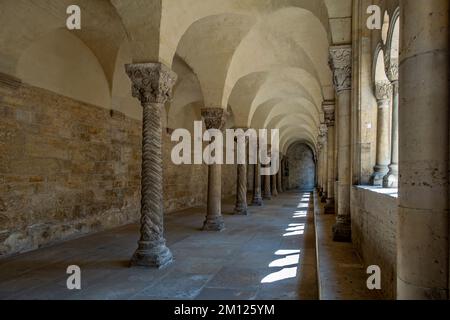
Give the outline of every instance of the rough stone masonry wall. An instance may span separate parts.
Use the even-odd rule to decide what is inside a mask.
[[[141,122],[127,117],[120,113],[90,105],[37,88],[23,85],[16,89],[0,86],[0,257],[33,249],[66,239],[139,220],[141,137]],[[167,212],[205,204],[207,176],[206,165],[188,166],[173,166],[170,161],[172,143],[168,134],[164,138],[164,185],[164,205]],[[232,177],[233,167],[225,168],[224,197],[235,193]]]
[[[311,150],[307,145],[303,144],[297,144],[289,149],[287,154],[289,161],[289,189],[312,190],[315,184],[315,164],[313,158],[313,154]]]
[[[396,295],[396,238],[397,216],[397,198],[370,190],[365,187],[353,186],[351,193],[352,242],[366,265],[378,265],[381,269],[381,291],[384,297],[388,299],[395,299]]]

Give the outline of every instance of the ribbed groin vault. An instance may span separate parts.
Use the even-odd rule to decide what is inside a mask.
[[[448,107],[448,0],[375,0],[76,0],[81,16],[81,29],[68,29],[70,0],[0,0],[0,259],[0,298],[179,298],[394,299],[448,299],[449,282],[448,171],[449,144]],[[255,139],[268,130],[271,162],[240,163],[236,161],[206,164],[202,155],[208,143],[203,135],[207,129],[223,134],[224,155],[229,152],[225,137],[230,129],[256,133]],[[76,292],[61,288],[60,279],[52,282],[53,272],[79,261],[89,280],[89,288]],[[376,265],[382,276],[378,288],[367,288],[367,267]],[[189,136],[189,150],[183,150],[183,164],[174,160],[182,135]],[[264,150],[263,142],[245,138],[246,153]],[[238,280],[232,262],[240,260]],[[110,276],[96,275],[103,266]],[[269,165],[278,168],[266,175]],[[151,271],[151,279],[141,273]],[[42,278],[40,285],[30,285]]]

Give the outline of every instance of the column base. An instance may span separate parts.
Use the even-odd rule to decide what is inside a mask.
[[[214,217],[206,217],[202,230],[205,231],[221,231],[225,229],[224,221],[222,216],[218,216]]]
[[[262,197],[258,196],[260,197],[254,197],[252,201],[252,204],[250,205],[255,206],[263,206],[263,202]]]
[[[277,197],[278,196],[278,192],[276,191],[274,192],[272,192],[272,196]]]
[[[244,215],[249,215],[249,213],[247,207],[238,207],[240,208],[235,208],[234,211],[234,215],[241,215],[246,216]]]
[[[337,220],[332,229],[333,235],[333,241],[340,242],[351,242],[351,226],[350,217],[345,216],[345,217],[341,216],[337,216]]]
[[[395,173],[390,171],[388,174],[383,177],[383,182],[382,184],[383,188],[398,188],[398,175]]]
[[[335,206],[334,199],[332,198],[327,198],[326,201],[326,205],[324,207],[324,214],[334,214],[335,212]]]
[[[387,166],[380,166],[378,165],[374,167],[374,172],[371,176],[369,182],[370,185],[375,186],[382,186],[383,184],[383,180],[384,176],[388,173],[389,170]]]
[[[264,195],[263,198],[265,200],[271,200],[272,196],[270,195]]]
[[[160,269],[168,265],[173,261],[173,257],[171,252],[169,248],[165,245],[165,241],[163,240],[156,243],[152,242],[139,241],[139,247],[136,251],[131,259],[130,263],[130,267],[134,267],[136,266],[156,268]]]

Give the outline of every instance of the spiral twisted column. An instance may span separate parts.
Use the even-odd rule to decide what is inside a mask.
[[[259,157],[256,157],[257,162],[254,166],[254,174],[253,178],[254,178],[253,190],[252,205],[255,206],[262,206],[263,204],[261,188],[261,173],[260,175],[261,170],[261,166],[260,162]],[[259,149],[258,150],[257,154],[259,154]]]
[[[271,189],[271,176],[269,175],[265,175],[262,177],[264,186],[263,193],[263,199],[266,200],[271,200],[272,196]],[[268,168],[270,167],[270,163],[264,165],[264,168]],[[271,145],[267,145],[267,150],[269,150],[271,149]],[[268,156],[270,157],[269,153]]]
[[[248,215],[247,194],[247,163],[243,164],[237,163],[237,183],[236,201],[235,205],[234,214],[239,215]],[[248,141],[247,137],[245,137],[245,152],[247,152],[247,145]],[[245,132],[248,128],[240,128]],[[247,155],[246,158],[247,160]]]
[[[162,149],[162,136],[161,113],[165,103],[171,98],[172,88],[177,79],[177,75],[165,65],[158,63],[144,63],[140,64],[126,64],[126,71],[132,82],[132,96],[140,100],[143,110],[142,139],[141,203],[140,238],[138,242],[138,247],[130,262],[130,266],[143,266],[160,268],[172,262],[173,258],[164,238],[163,215],[163,182]]]
[[[207,207],[207,212],[203,227],[203,231],[222,231],[225,227],[221,209],[221,164],[210,164],[208,167],[208,184]],[[223,108],[205,108],[200,111],[207,130],[212,129],[222,130],[225,124],[227,113]]]

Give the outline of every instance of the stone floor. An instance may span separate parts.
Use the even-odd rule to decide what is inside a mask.
[[[324,205],[320,203],[316,192],[314,195],[315,225],[316,231],[319,289],[319,296],[321,300],[372,300],[383,299],[378,291],[369,290],[366,283],[369,276],[366,272],[364,264],[351,243],[335,242],[332,239],[332,227],[336,220],[335,215],[324,215]]]
[[[136,246],[138,235],[138,225],[130,225],[74,240],[0,261],[0,299],[233,299],[318,299],[316,264],[313,196],[308,193],[284,193],[268,202],[263,208],[250,207],[250,216],[235,216],[231,214],[233,210],[232,200],[225,202],[223,209],[227,229],[221,233],[200,231],[204,209],[192,209],[168,215],[166,219],[166,238],[176,260],[172,265],[160,270],[141,268],[128,268],[128,262]],[[82,290],[69,291],[66,287],[66,268],[70,265],[81,266]]]

